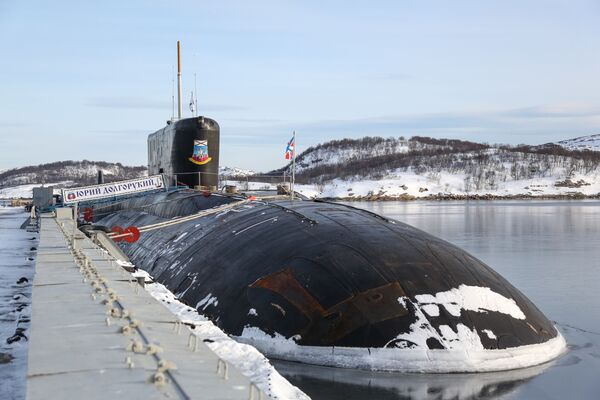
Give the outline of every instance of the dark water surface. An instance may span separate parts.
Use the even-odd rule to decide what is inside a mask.
[[[569,352],[555,362],[530,369],[484,374],[396,374],[346,370],[279,362],[275,363],[281,373],[315,399],[573,399],[600,399],[600,201],[482,201],[440,202],[417,201],[413,202],[356,202],[347,204],[366,209],[409,224],[449,241],[463,248],[495,269],[534,302],[557,325],[569,344]]]

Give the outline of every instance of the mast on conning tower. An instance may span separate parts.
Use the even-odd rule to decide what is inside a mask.
[[[180,41],[177,41],[177,66],[178,96],[178,119],[180,120],[182,117],[182,84],[181,69],[180,48]]]

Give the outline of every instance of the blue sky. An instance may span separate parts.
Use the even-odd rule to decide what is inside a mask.
[[[171,115],[172,76],[177,39],[182,40],[184,100],[188,101],[196,72],[200,113],[218,120],[221,127],[221,164],[265,171],[283,165],[284,146],[295,128],[300,150],[319,142],[346,137],[427,135],[497,143],[541,143],[600,132],[600,3],[596,1],[346,1],[165,1],[139,0],[93,2],[0,0],[0,169],[67,159],[105,160],[138,165],[146,163],[146,136],[164,125]]]

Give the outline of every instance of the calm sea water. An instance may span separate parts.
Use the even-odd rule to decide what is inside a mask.
[[[357,207],[361,207],[412,225],[451,242],[466,250],[492,267],[528,296],[559,328],[569,344],[569,352],[558,361],[535,368],[500,373],[436,375],[432,374],[399,374],[353,371],[276,362],[280,372],[315,399],[520,399],[600,399],[600,201],[487,201],[437,202],[418,201],[414,202],[363,202],[345,203]]]

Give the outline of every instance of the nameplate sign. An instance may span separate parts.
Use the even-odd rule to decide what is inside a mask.
[[[109,198],[149,191],[164,190],[166,187],[162,175],[155,175],[148,177],[140,178],[129,180],[90,186],[65,189],[62,189],[63,204],[79,203],[79,202]]]

